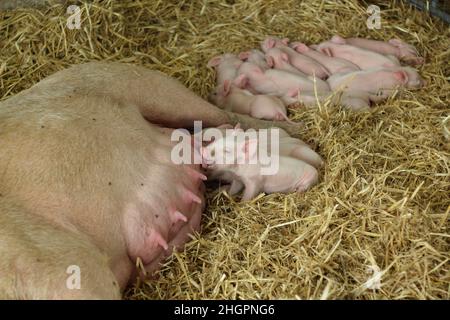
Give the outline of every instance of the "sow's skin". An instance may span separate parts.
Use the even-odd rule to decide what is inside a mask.
[[[61,299],[80,298],[119,299],[124,288],[139,275],[135,261],[139,257],[148,273],[155,270],[159,264],[174,248],[183,245],[192,231],[198,229],[203,208],[204,177],[199,170],[199,165],[175,165],[170,158],[172,147],[176,142],[170,142],[170,129],[158,127],[191,128],[194,120],[202,120],[204,127],[241,123],[244,128],[266,128],[274,125],[298,133],[300,128],[291,124],[258,120],[224,111],[210,104],[194,94],[177,81],[158,72],[139,67],[116,63],[87,63],[58,72],[26,90],[0,103],[0,299]],[[81,278],[80,289],[72,289],[67,284],[69,266],[79,266]]]

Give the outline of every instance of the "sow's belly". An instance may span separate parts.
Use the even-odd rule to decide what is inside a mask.
[[[189,233],[199,228],[204,199],[204,178],[199,165],[176,164],[171,159],[172,148],[175,143],[170,141],[170,133],[146,122],[140,115],[127,114],[109,115],[103,107],[101,112],[85,118],[66,119],[62,116],[42,124],[41,119],[22,121],[16,131],[2,136],[4,152],[0,153],[0,169],[3,175],[0,192],[15,194],[32,213],[45,217],[51,223],[73,231],[89,235],[92,240],[110,259],[112,264],[131,260],[132,264],[139,257],[150,270],[156,268],[159,261],[169,254],[174,247],[180,246],[189,240]]]

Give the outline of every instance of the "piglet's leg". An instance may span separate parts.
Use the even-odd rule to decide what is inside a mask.
[[[245,182],[244,180],[245,188],[242,198],[242,201],[248,201],[252,199],[257,196],[260,191],[260,181],[256,181],[246,180]]]
[[[319,168],[323,166],[323,161],[321,157],[315,151],[311,149],[308,145],[300,143],[297,143],[297,146],[293,148],[293,149],[290,155],[291,156],[303,161],[317,168]]]
[[[228,191],[228,192],[230,195],[234,195],[241,191],[244,186],[245,185],[241,182],[237,180],[233,180]]]
[[[228,123],[233,125],[240,123],[243,128],[256,128],[280,127],[293,134],[298,134],[301,130],[300,125],[294,125],[281,121],[272,122],[255,119],[220,109],[204,100],[188,89],[178,81],[158,71],[150,70],[145,67],[116,63],[92,62],[85,64],[77,65],[65,70],[60,71],[40,82],[37,86],[51,85],[52,92],[57,92],[62,95],[69,96],[74,93],[87,96],[93,95],[111,97],[124,106],[137,106],[144,117],[150,122],[173,128],[192,128],[194,120],[201,120],[204,127],[217,126]]]

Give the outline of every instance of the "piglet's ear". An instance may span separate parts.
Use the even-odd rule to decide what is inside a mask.
[[[245,141],[244,141],[242,145],[242,151],[245,156],[246,160],[252,160],[256,159],[257,153],[257,149],[258,143],[257,139],[249,139]]]
[[[231,80],[225,80],[223,84],[223,96],[228,96],[230,92],[232,83],[231,84]]]
[[[309,50],[309,48],[306,44],[299,42],[293,42],[295,43],[291,43],[291,47],[298,52],[301,53],[305,52]]]
[[[212,58],[211,58],[208,63],[207,66],[210,67],[214,67],[220,64],[222,60],[222,56],[217,56]]]
[[[219,129],[233,129],[233,126],[230,124],[224,124],[217,127]]]
[[[346,40],[342,37],[338,35],[334,35],[331,39],[331,42],[338,44],[346,44]]]
[[[325,54],[329,56],[329,57],[333,57],[333,55],[331,49],[327,47],[323,48],[320,50],[320,51]]]
[[[288,45],[289,41],[289,38],[283,38],[281,41],[283,44]]]
[[[282,52],[281,55],[282,60],[286,62],[289,62],[289,58],[287,54],[284,52]]]
[[[403,84],[405,84],[409,81],[407,73],[404,70],[394,71],[394,77]]]
[[[239,88],[245,88],[248,83],[248,79],[246,75],[244,74],[240,74],[233,82],[233,84],[237,86]]]
[[[264,40],[263,47],[267,48],[265,49],[267,50],[274,47],[275,45],[275,39],[271,38],[266,38],[268,39]]]
[[[395,46],[399,46],[403,44],[401,40],[397,39],[393,38],[395,39],[391,39],[387,42],[390,44],[391,44]]]
[[[266,55],[266,62],[267,64],[271,69],[274,65],[274,60],[272,56]]]
[[[251,51],[247,51],[239,53],[239,59],[243,60],[247,60],[249,57],[251,53],[249,52]]]

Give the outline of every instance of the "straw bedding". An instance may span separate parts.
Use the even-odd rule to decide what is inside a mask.
[[[449,244],[450,186],[450,122],[449,118],[450,30],[447,25],[398,1],[380,2],[382,29],[367,30],[367,4],[354,0],[326,1],[263,0],[257,1],[210,0],[206,1],[140,0],[136,1],[94,1],[89,4],[80,3],[82,16],[81,30],[70,30],[65,26],[67,17],[65,5],[57,4],[47,9],[21,9],[0,13],[0,97],[4,99],[30,86],[46,76],[70,65],[93,60],[119,61],[142,65],[162,71],[178,79],[201,96],[206,97],[214,82],[214,73],[205,66],[208,59],[223,52],[236,52],[255,47],[267,35],[285,36],[308,43],[316,43],[338,33],[344,36],[359,36],[385,40],[398,37],[416,46],[427,60],[419,71],[429,84],[421,90],[399,94],[366,113],[353,113],[338,107],[324,105],[314,109],[294,108],[290,110],[291,119],[304,121],[305,129],[298,135],[310,143],[326,160],[319,184],[304,194],[260,196],[252,202],[240,203],[210,188],[201,230],[182,251],[172,256],[152,280],[138,283],[126,291],[125,296],[132,299],[267,299],[345,299],[450,299],[450,248]]]

